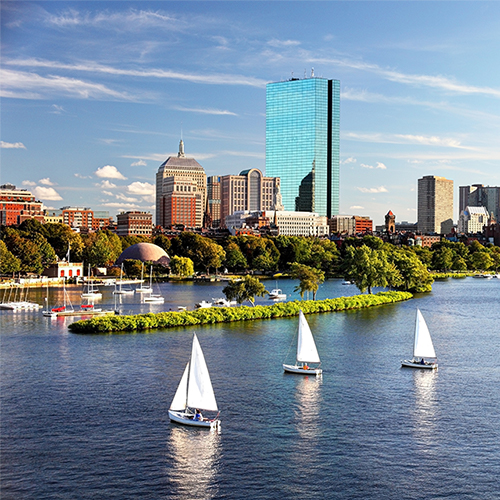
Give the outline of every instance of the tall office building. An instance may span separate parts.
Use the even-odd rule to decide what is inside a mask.
[[[311,77],[267,84],[266,93],[266,176],[280,178],[282,199],[285,210],[316,212],[323,216],[331,217],[339,212],[339,181],[340,163],[339,159],[340,95],[340,81]]]
[[[418,213],[418,230],[422,233],[428,233],[447,234],[453,229],[453,181],[442,177],[432,176],[425,176],[418,180],[418,201],[417,205]]]
[[[160,166],[156,175],[156,226],[167,227],[174,224],[182,224],[188,227],[203,227],[203,216],[205,208],[207,177],[203,167],[193,158],[185,157],[183,140],[180,140],[178,157],[170,157]]]
[[[459,214],[469,206],[472,207],[485,207],[487,210],[490,216],[497,220],[500,218],[500,187],[495,187],[485,186],[481,184],[475,184],[471,186],[459,186],[460,199]]]

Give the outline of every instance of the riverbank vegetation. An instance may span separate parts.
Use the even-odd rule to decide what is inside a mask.
[[[353,281],[361,292],[371,293],[372,287],[387,287],[391,289],[414,292],[430,291],[433,280],[432,271],[451,272],[497,271],[500,267],[500,248],[489,244],[484,246],[476,241],[467,246],[463,243],[444,240],[433,244],[431,248],[415,246],[396,246],[370,234],[360,238],[349,237],[336,241],[314,237],[278,236],[228,236],[215,239],[185,230],[171,239],[162,234],[151,237],[120,237],[108,230],[85,234],[76,233],[64,224],[41,224],[33,219],[27,219],[19,227],[2,227],[0,250],[0,274],[27,273],[39,274],[51,263],[70,254],[72,262],[83,262],[85,267],[107,267],[108,275],[116,275],[120,271],[113,267],[117,258],[128,246],[141,242],[151,242],[163,248],[172,259],[170,270],[159,266],[154,267],[154,276],[168,278],[191,278],[194,273],[226,272],[241,275],[254,274],[271,276],[279,272],[296,278],[307,287],[298,290],[302,295],[306,289],[313,292],[323,279],[335,277]],[[142,271],[142,262],[126,260],[124,266],[128,277],[139,277]]]
[[[297,316],[300,309],[306,314],[333,312],[364,308],[407,300],[412,298],[412,294],[407,292],[380,292],[372,295],[361,295],[314,301],[304,301],[282,302],[266,306],[215,307],[190,311],[152,313],[129,316],[107,316],[78,321],[69,325],[69,330],[74,333],[105,333],[143,331],[228,322],[278,318],[283,317]]]

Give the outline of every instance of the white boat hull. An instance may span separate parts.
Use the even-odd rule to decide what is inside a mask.
[[[425,362],[425,365],[420,362],[412,360],[403,360],[401,363],[402,367],[407,367],[421,369],[428,369],[432,370],[438,368],[438,364],[434,362]]]
[[[292,365],[283,364],[283,368],[285,372],[297,374],[314,375],[319,375],[323,372],[321,368],[307,368],[307,369],[302,366]]]
[[[203,428],[216,429],[220,430],[221,425],[220,420],[216,419],[210,420],[193,420],[193,415],[181,411],[177,411],[169,410],[168,412],[170,420],[177,423],[188,426],[199,427]]]

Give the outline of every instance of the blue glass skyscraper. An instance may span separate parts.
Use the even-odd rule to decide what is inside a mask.
[[[272,177],[280,177],[282,199],[285,210],[296,211],[311,211],[330,217],[339,213],[339,180],[340,164],[339,153],[340,139],[339,135],[340,117],[340,81],[312,77],[303,79],[296,79],[268,84],[266,91],[266,175]]]

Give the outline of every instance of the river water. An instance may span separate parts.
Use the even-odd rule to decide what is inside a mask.
[[[357,311],[308,315],[322,361],[322,378],[285,375],[281,366],[296,334],[297,318],[205,326],[195,328],[206,358],[221,413],[221,434],[174,425],[168,421],[167,411],[190,353],[193,328],[130,334],[74,335],[66,327],[74,318],[45,319],[40,312],[1,312],[1,499],[264,499],[297,497],[311,499],[423,498],[432,499],[500,499],[500,279],[466,279],[435,282],[432,292],[406,302]],[[167,302],[161,305],[138,304],[137,296],[128,296],[115,304],[110,288],[100,301],[126,313],[176,309],[179,304],[192,308],[195,301],[221,296],[222,284],[164,284],[160,285]],[[400,360],[411,355],[416,307],[422,311],[432,335],[439,362],[438,372],[400,369]],[[332,279],[321,287],[317,299],[358,293],[356,288]],[[62,301],[62,289],[50,289],[49,304]],[[278,285],[294,298],[294,282],[282,280]],[[42,304],[46,291],[32,290],[31,297]],[[80,288],[69,288],[72,302],[78,302]]]

